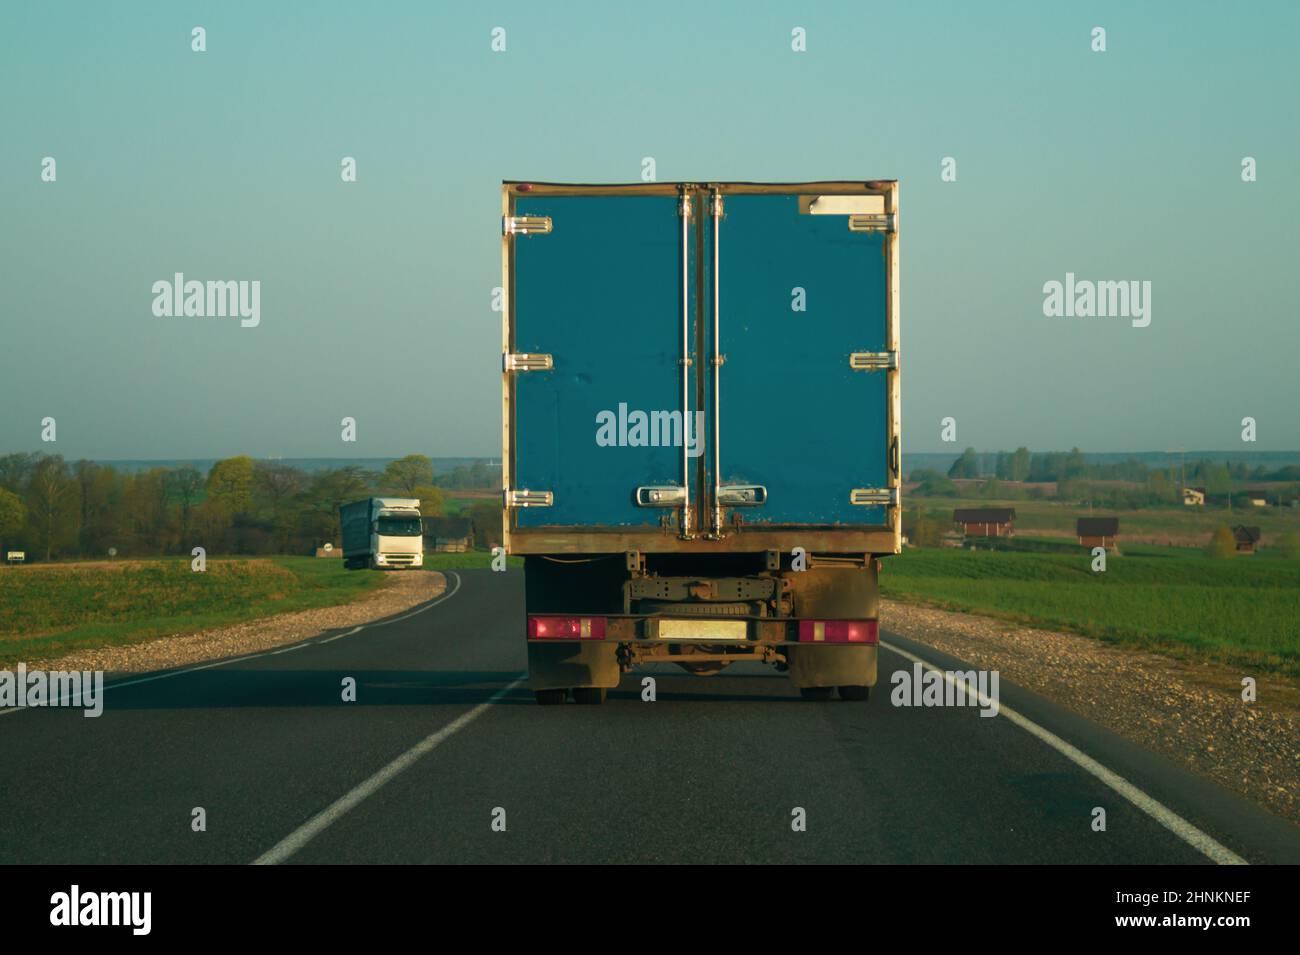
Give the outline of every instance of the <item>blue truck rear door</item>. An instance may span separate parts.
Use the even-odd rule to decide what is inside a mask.
[[[850,362],[887,361],[889,310],[888,234],[874,217],[859,217],[850,229],[851,214],[818,213],[818,197],[793,194],[724,194],[718,232],[718,303],[722,363],[719,374],[718,415],[717,452],[722,486],[761,486],[767,493],[763,504],[734,509],[746,524],[885,525],[887,508],[850,503],[854,489],[886,489],[896,448],[891,449],[889,377],[885,370],[855,369]],[[823,209],[866,209],[876,197],[823,197]],[[711,287],[713,235],[710,221],[705,244]],[[712,293],[706,299],[706,325],[712,350]]]
[[[636,492],[642,486],[679,486],[683,478],[682,448],[658,443],[659,435],[636,429],[634,412],[682,413],[682,229],[677,195],[519,195],[514,208],[516,216],[550,217],[550,232],[513,239],[513,351],[552,356],[553,368],[516,374],[511,487],[552,493],[551,505],[513,509],[516,526],[523,528],[548,526],[645,528],[659,526],[665,509],[637,505]],[[688,237],[688,282],[694,283],[694,227]],[[694,314],[688,314],[690,342],[694,344]],[[695,311],[693,294],[687,312]]]

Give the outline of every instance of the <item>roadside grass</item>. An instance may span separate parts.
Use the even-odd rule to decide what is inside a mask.
[[[189,558],[125,561],[118,564],[54,565],[8,568],[0,572],[0,667],[21,661],[51,657],[76,650],[132,644],[164,636],[196,632],[277,614],[347,603],[382,584],[383,574],[345,571],[341,561],[302,557],[208,559],[206,572],[192,572]]]
[[[1159,652],[1182,658],[1262,668],[1300,677],[1300,560],[1260,555],[1213,559],[1188,549],[1126,545],[1123,555],[1109,554],[1105,572],[1092,572],[1090,553],[1080,548],[1073,554],[944,549],[913,549],[885,560],[880,589],[886,597],[1096,637],[1115,644]]]

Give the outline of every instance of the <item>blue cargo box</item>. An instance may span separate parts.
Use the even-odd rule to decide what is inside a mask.
[[[507,546],[512,553],[697,553],[805,549],[811,552],[896,553],[899,548],[898,188],[896,182],[562,184],[513,182],[503,184],[503,471]]]

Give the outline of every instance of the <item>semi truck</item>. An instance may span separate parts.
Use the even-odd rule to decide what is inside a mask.
[[[344,566],[349,569],[385,569],[421,567],[423,563],[423,531],[419,499],[371,497],[342,505],[339,509]]]
[[[624,674],[646,663],[669,663],[702,677],[736,663],[760,661],[784,673],[805,699],[866,701],[877,679],[878,581],[882,558],[900,551],[900,462],[898,182],[889,180],[786,183],[696,182],[595,185],[509,180],[502,187],[503,348],[503,534],[507,553],[523,557],[529,682],[539,704],[600,704]]]

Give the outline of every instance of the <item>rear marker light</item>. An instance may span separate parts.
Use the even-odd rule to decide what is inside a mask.
[[[830,620],[826,621],[803,620],[799,622],[799,642],[855,643],[878,644],[878,620]]]
[[[606,617],[546,616],[530,616],[528,618],[528,639],[558,639],[569,640],[604,639],[606,635]]]

